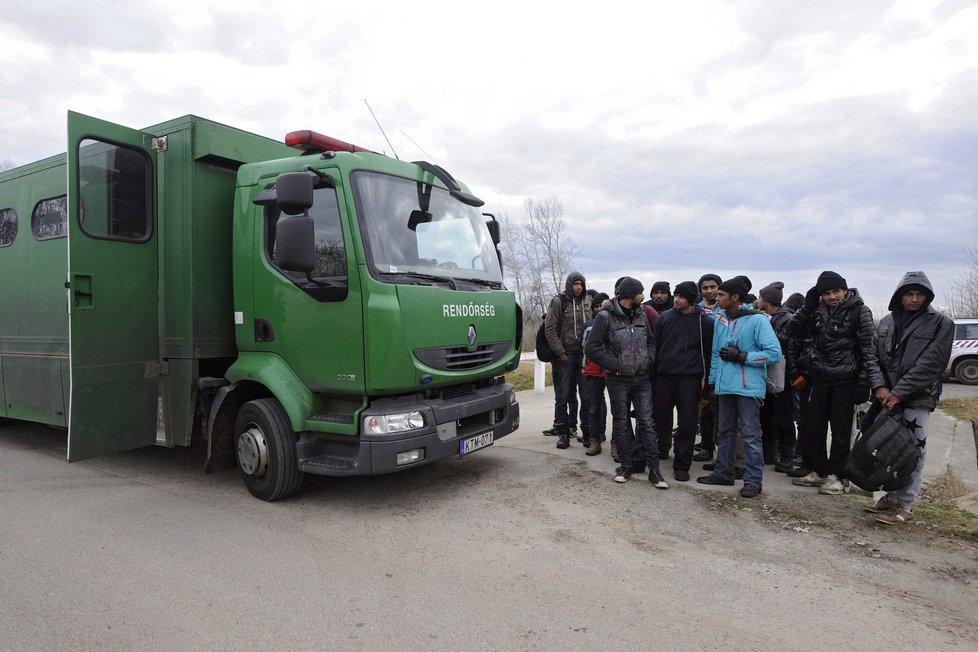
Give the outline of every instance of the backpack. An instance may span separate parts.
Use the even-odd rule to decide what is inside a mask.
[[[866,491],[894,491],[910,483],[912,474],[922,455],[923,441],[918,441],[902,417],[902,410],[883,410],[879,403],[875,403],[864,420],[863,425],[854,442],[846,464],[845,473],[849,480]]]
[[[767,392],[770,394],[778,394],[783,392],[785,384],[785,374],[786,364],[785,357],[783,354],[778,362],[773,364],[767,365],[766,370],[766,380]]]
[[[557,357],[547,342],[545,331],[545,323],[546,315],[544,315],[536,334],[535,350],[538,360],[545,363],[554,361]],[[561,309],[558,315],[557,329],[559,337],[563,318],[563,313],[565,305],[565,297],[562,295],[557,295],[561,301]]]

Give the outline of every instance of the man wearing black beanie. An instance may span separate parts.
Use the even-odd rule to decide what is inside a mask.
[[[834,271],[823,271],[806,295],[804,304],[793,316],[787,326],[788,337],[797,340],[812,339],[809,367],[812,388],[805,427],[810,447],[811,469],[798,469],[791,472],[795,485],[818,487],[820,494],[839,495],[849,491],[844,471],[849,451],[854,412],[853,405],[867,401],[870,391],[884,386],[876,349],[877,330],[870,309],[865,306],[856,288],[849,289],[846,279]],[[826,434],[831,427],[831,447],[827,453]]]
[[[614,299],[596,316],[585,347],[585,354],[606,371],[606,386],[610,400],[612,416],[612,436],[617,448],[621,466],[616,470],[614,480],[620,483],[627,482],[633,472],[632,461],[632,444],[627,435],[631,410],[634,405],[636,421],[635,440],[643,442],[649,474],[648,479],[656,488],[667,489],[668,485],[660,473],[657,441],[653,421],[651,387],[649,380],[649,373],[656,355],[655,338],[642,305],[644,287],[637,279],[624,276],[617,285]]]
[[[788,358],[790,349],[788,345],[787,325],[793,315],[782,303],[784,283],[776,281],[760,289],[758,293],[757,308],[770,316],[772,328],[778,338],[784,361],[784,372],[781,376],[781,391],[777,392],[769,385],[766,398],[760,414],[765,464],[775,464],[775,471],[786,473],[792,470],[795,445],[795,425],[793,420],[794,398],[795,391],[788,376],[789,363]]]
[[[653,307],[659,315],[673,307],[673,299],[669,282],[665,281],[657,281],[653,283],[650,291],[651,299],[644,304]]]

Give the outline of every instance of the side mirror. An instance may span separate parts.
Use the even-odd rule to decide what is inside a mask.
[[[307,215],[280,218],[276,225],[275,253],[276,263],[282,270],[309,273],[313,271],[316,262],[314,224],[313,218]]]
[[[297,173],[284,173],[278,176],[276,182],[276,203],[283,212],[289,215],[299,215],[313,206],[313,187],[314,177],[304,172]]]
[[[486,213],[482,214],[490,218],[490,219],[486,221],[486,225],[493,243],[496,245],[500,244],[501,240],[501,232],[500,225],[493,215]]]
[[[432,221],[433,217],[431,213],[421,210],[415,210],[410,213],[408,224],[408,228],[413,231],[416,231],[418,225],[424,223],[428,223]]]

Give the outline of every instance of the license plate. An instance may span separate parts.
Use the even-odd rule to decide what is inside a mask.
[[[491,431],[460,441],[459,445],[459,455],[463,456],[475,451],[492,445],[494,440],[494,433]]]

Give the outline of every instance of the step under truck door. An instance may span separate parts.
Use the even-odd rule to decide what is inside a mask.
[[[68,458],[69,462],[154,444],[157,436],[157,408],[160,389],[159,308],[159,268],[157,216],[157,157],[151,135],[69,111],[68,118],[68,270],[67,299],[69,316],[70,376]]]

